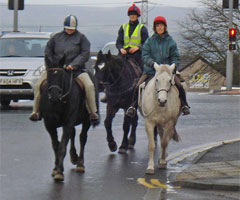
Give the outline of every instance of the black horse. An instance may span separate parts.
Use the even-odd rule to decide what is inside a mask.
[[[97,56],[97,60],[95,66],[95,75],[99,81],[100,80],[106,84],[107,108],[107,114],[104,123],[107,133],[107,139],[109,148],[113,152],[117,150],[117,145],[112,134],[112,121],[119,109],[123,109],[125,114],[127,109],[130,105],[134,95],[135,86],[142,73],[141,69],[138,65],[135,60],[131,58],[127,59],[120,56],[115,56],[108,52],[108,54],[102,54],[102,51],[100,51]],[[126,115],[124,115],[123,129],[124,133],[121,145],[118,152],[121,153],[126,153],[127,150],[134,147],[136,140],[136,130],[138,118],[138,115],[132,118]],[[131,133],[129,139],[128,134],[131,126]]]
[[[55,166],[52,172],[52,175],[55,181],[63,181],[64,179],[63,170],[64,172],[63,161],[66,154],[66,149],[69,139],[71,140],[71,145],[70,152],[71,162],[77,165],[77,171],[81,172],[85,172],[84,161],[84,150],[87,139],[87,133],[91,125],[89,114],[86,108],[85,99],[85,93],[83,89],[78,85],[73,76],[73,72],[63,69],[61,63],[56,67],[47,69],[47,83],[43,83],[41,90],[40,109],[40,113],[44,120],[45,127],[50,135],[52,141],[52,145],[55,155]],[[76,150],[74,143],[75,135],[75,126],[81,124],[82,124],[82,128],[81,133],[79,137],[81,146],[79,156],[77,155]],[[62,137],[60,143],[58,139],[57,128],[62,126],[63,132]],[[98,94],[96,91],[96,99],[98,103]],[[94,127],[99,124],[93,124]]]

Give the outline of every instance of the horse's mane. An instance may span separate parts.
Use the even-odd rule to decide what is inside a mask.
[[[125,60],[123,59],[128,59],[121,56],[113,56],[112,54],[111,58],[112,60],[112,64],[111,66],[114,71],[115,69],[117,73],[118,72],[119,77],[112,83],[108,83],[106,87],[107,87],[107,93],[109,97],[112,96],[118,96],[118,97],[126,95],[132,92],[134,87],[134,86],[139,78],[138,75],[131,64]]]

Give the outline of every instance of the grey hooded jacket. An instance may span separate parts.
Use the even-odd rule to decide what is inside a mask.
[[[61,59],[65,56],[65,60],[64,64],[67,65],[72,65],[74,69],[74,75],[77,75],[82,72],[85,71],[85,64],[88,60],[90,56],[90,44],[89,40],[85,37],[85,35],[76,30],[73,34],[69,35],[64,30],[60,32],[55,34],[48,42],[45,49],[45,61],[47,58],[50,62],[50,64],[47,64],[47,62],[45,62],[47,66],[45,67],[50,68],[57,65],[54,64],[58,64]]]

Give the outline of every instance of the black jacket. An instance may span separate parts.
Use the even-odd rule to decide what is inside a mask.
[[[65,62],[63,63],[67,66],[68,65],[72,65],[74,69],[74,74],[78,74],[83,71],[85,70],[85,64],[88,60],[90,56],[90,43],[88,39],[83,34],[76,30],[73,34],[69,35],[64,30],[60,32],[55,34],[48,42],[45,49],[45,61],[46,61],[47,58],[49,62],[45,62],[46,63],[46,67],[49,68],[54,67],[54,65],[59,63],[59,62],[64,56]]]

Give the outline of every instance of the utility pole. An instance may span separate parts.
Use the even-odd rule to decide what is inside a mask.
[[[24,10],[24,0],[8,0],[8,8],[9,10],[13,10],[14,11],[13,22],[13,31],[16,32],[18,31],[18,10]]]
[[[226,71],[226,85],[227,90],[232,90],[233,71],[233,54],[232,50],[229,50],[228,48],[227,52]],[[232,28],[233,12],[233,0],[229,0],[229,29]]]
[[[14,23],[13,31],[16,32],[18,31],[18,9],[19,1],[18,0],[14,0],[14,16],[13,25]]]
[[[140,3],[142,4],[141,13],[141,23],[145,25],[147,28],[148,26],[148,0],[142,0],[140,1],[136,1],[133,3]]]

